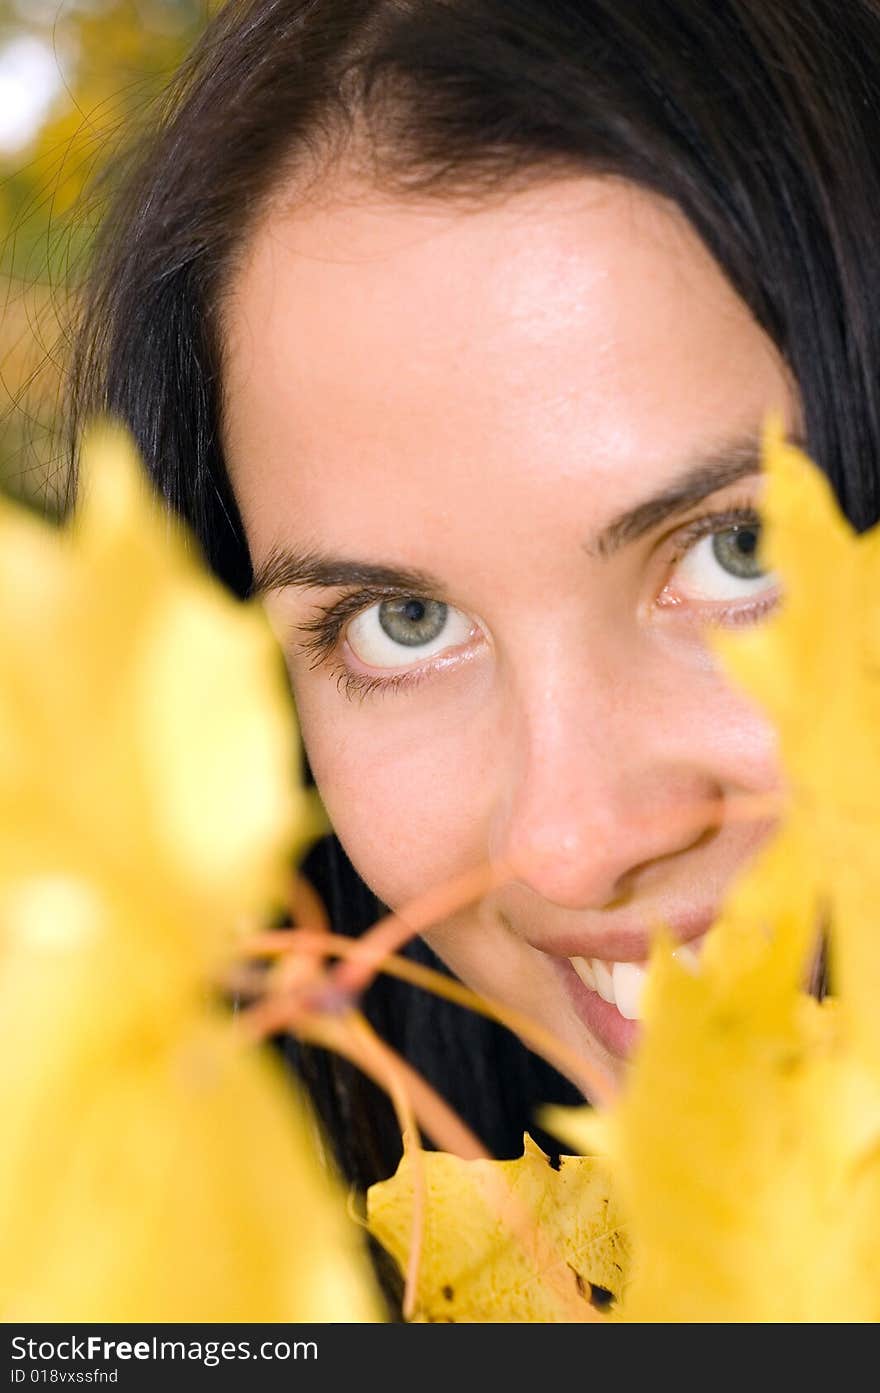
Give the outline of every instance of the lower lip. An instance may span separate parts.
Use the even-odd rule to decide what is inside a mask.
[[[568,959],[553,958],[576,1013],[592,1034],[610,1053],[623,1060],[630,1056],[638,1040],[640,1022],[624,1018],[615,1006],[604,1001],[597,992],[587,986],[581,981]]]

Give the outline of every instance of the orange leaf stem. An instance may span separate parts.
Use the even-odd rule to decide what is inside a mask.
[[[530,1047],[574,1080],[589,1100],[607,1107],[616,1098],[616,1086],[608,1075],[527,1015],[475,992],[461,983],[429,967],[392,954],[382,961],[379,970],[496,1021],[514,1032]],[[245,947],[255,955],[281,953],[299,948],[304,952],[321,952],[355,960],[364,953],[363,942],[338,935],[322,934],[306,929],[256,935]]]
[[[305,1041],[333,1051],[350,1060],[385,1091],[389,1091],[385,1070],[378,1074],[375,1054],[364,1051],[362,1040],[351,1033],[350,1023],[356,1013],[352,1010],[336,1015],[310,1010],[295,996],[283,998],[272,996],[244,1010],[237,1018],[237,1027],[247,1040],[262,1040],[287,1030]],[[437,1092],[396,1052],[385,1046],[388,1053],[385,1061],[394,1060],[396,1076],[406,1090],[413,1113],[422,1131],[429,1135],[438,1147],[464,1159],[487,1159],[489,1154],[481,1142]]]

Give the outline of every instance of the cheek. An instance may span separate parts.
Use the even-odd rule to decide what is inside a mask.
[[[370,712],[355,706],[350,713],[314,694],[295,694],[302,735],[312,771],[333,828],[358,874],[385,905],[395,909],[432,886],[469,868],[485,856],[486,836],[481,808],[486,806],[488,772],[459,733],[445,737],[433,729],[429,716],[417,722],[382,719],[382,696]]]
[[[619,709],[625,713],[633,697],[638,705],[628,720],[632,733],[648,724],[656,734],[648,755],[661,769],[664,763],[701,772],[731,791],[757,792],[776,787],[782,776],[778,737],[770,715],[725,672],[707,644],[698,638],[684,640],[674,632],[659,636],[650,661],[634,662],[633,669],[641,674],[640,682],[620,689]]]
[[[777,731],[766,711],[722,674],[712,686],[704,703],[693,705],[690,722],[685,722],[685,733],[689,725],[702,741],[707,751],[706,762],[719,782],[732,791],[759,792],[773,789],[782,783],[784,775]]]

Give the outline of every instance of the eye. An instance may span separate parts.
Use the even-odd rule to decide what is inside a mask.
[[[473,623],[457,610],[439,601],[412,597],[384,600],[359,613],[349,624],[346,631],[346,641],[357,659],[369,667],[398,667],[408,662],[420,662],[466,642],[473,630]]]
[[[679,541],[679,559],[674,572],[674,589],[681,598],[683,591],[687,598],[708,602],[730,602],[766,592],[775,584],[774,573],[763,570],[757,561],[761,526],[759,517],[752,511],[742,510],[739,514],[740,520],[732,522],[729,515],[717,515],[698,520]]]

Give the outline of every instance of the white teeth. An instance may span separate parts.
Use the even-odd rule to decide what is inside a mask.
[[[645,966],[632,962],[608,962],[597,958],[587,959],[574,956],[570,961],[578,977],[589,988],[597,992],[604,1001],[615,1006],[621,1015],[628,1020],[641,1020],[641,1003],[646,977]],[[699,951],[702,946],[702,938],[696,943],[681,944],[673,952],[673,956],[690,972],[696,974],[699,969]]]
[[[610,1004],[615,1004],[615,998],[612,971],[607,963],[597,958],[592,958],[590,964],[594,975],[596,986],[596,990],[602,999]]]
[[[646,975],[643,968],[633,962],[614,962],[611,974],[613,983],[615,1003],[619,1012],[626,1020],[637,1020],[641,1018],[640,1006]]]
[[[582,982],[591,989],[596,990],[596,983],[590,962],[586,959],[578,957],[573,957],[570,961],[576,973]]]

